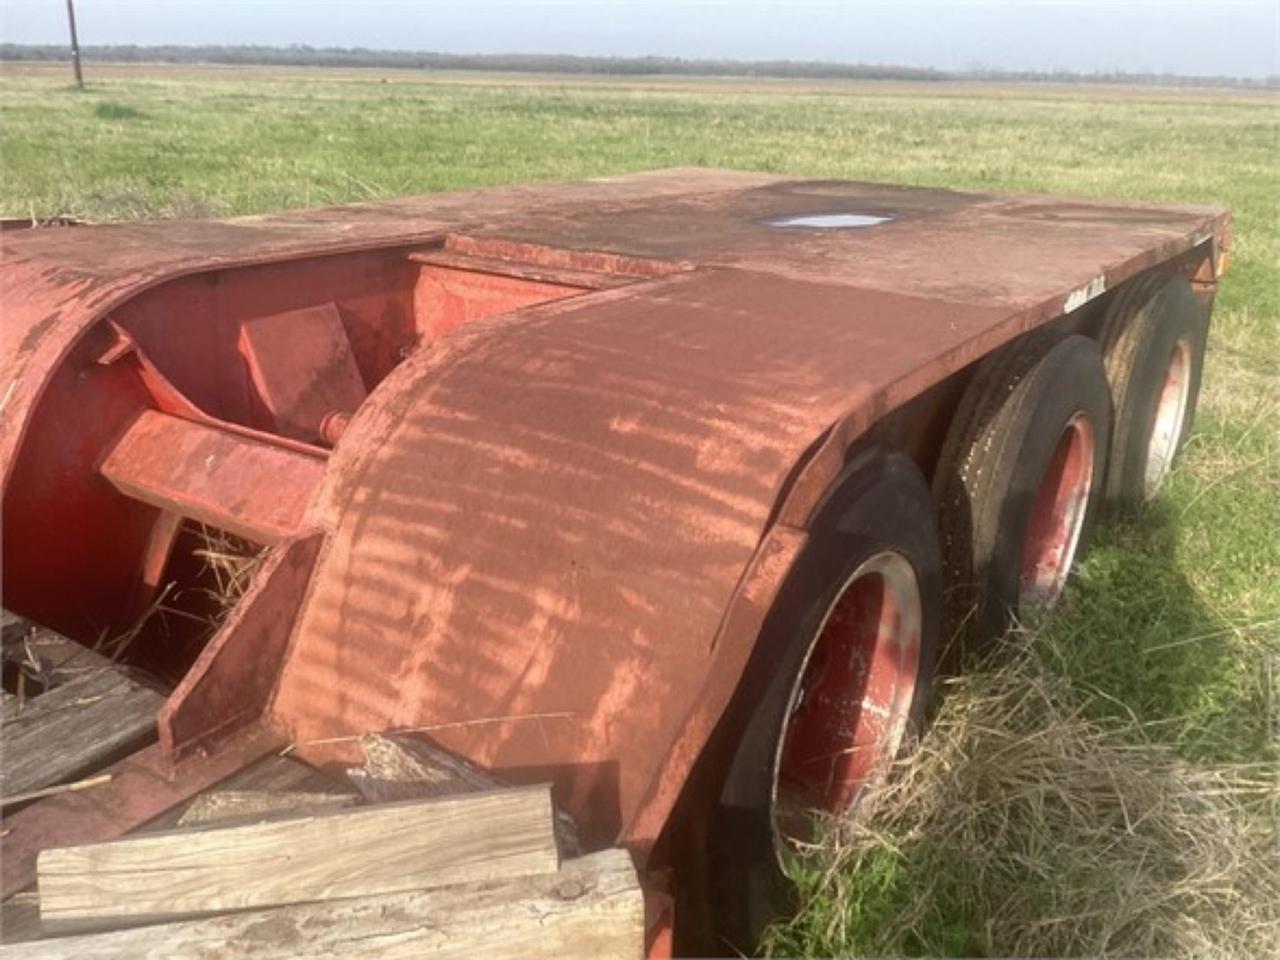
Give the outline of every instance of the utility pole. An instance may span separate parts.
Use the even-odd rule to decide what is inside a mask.
[[[84,84],[82,72],[80,52],[78,43],[73,0],[66,0],[70,34],[72,61],[77,88],[83,90]]]

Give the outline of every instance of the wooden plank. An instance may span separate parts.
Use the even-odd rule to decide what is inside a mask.
[[[255,726],[230,737],[215,754],[187,757],[176,762],[155,743],[131,755],[94,775],[110,779],[92,789],[55,795],[5,816],[3,837],[0,841],[0,889],[6,897],[36,882],[36,860],[41,850],[104,841],[135,830],[281,746],[278,732]]]
[[[43,941],[0,950],[0,957],[12,960],[104,960],[127,957],[137,960],[291,960],[302,957],[336,960],[470,960],[475,957],[553,960],[571,956],[635,960],[643,956],[644,900],[628,853],[612,849],[565,863],[558,873],[502,881],[233,914],[185,922]]]
[[[369,734],[359,739],[366,760],[362,767],[347,769],[347,775],[366,801],[373,803],[469,793],[507,786],[505,781],[424,740],[403,734]],[[555,809],[555,829],[561,856],[568,859],[582,853],[575,822],[567,812]]]
[[[224,801],[216,799],[224,794],[295,798],[299,815],[309,815],[323,809],[333,809],[353,805],[359,798],[342,784],[320,771],[296,760],[273,753],[238,771],[185,804],[181,804],[148,823],[141,832],[154,833],[196,823],[223,822],[232,815],[229,808],[238,803],[250,803],[254,801],[235,799]],[[263,810],[263,815],[275,815],[291,808],[290,801],[280,800],[275,809]],[[261,804],[269,807],[273,801],[264,799]]]
[[[161,695],[131,680],[113,668],[94,668],[26,702],[19,714],[8,719],[0,729],[0,746],[5,760],[0,771],[0,797],[8,797],[80,778],[138,749],[156,738],[155,716],[163,702]]]
[[[43,932],[39,914],[38,893],[33,889],[15,894],[0,903],[0,943],[18,943],[40,938]]]
[[[344,783],[309,765],[278,753],[272,753],[237,772],[218,785],[217,789],[272,791],[287,791],[329,793],[336,792],[350,793]]]
[[[0,729],[0,749],[5,757],[0,773],[0,799],[79,779],[155,739],[155,716],[163,702],[163,696],[125,676],[121,668],[105,657],[54,631],[5,610],[0,618],[0,653],[6,663],[16,665],[30,684],[29,690],[44,690],[20,703],[7,698],[1,708],[5,722]]]
[[[367,735],[359,739],[365,758],[364,766],[347,770],[347,775],[366,800],[373,803],[463,794],[500,788],[507,785],[498,778],[447,752],[426,742],[403,735]]]
[[[464,796],[388,804],[304,818],[229,827],[133,836],[110,842],[42,851],[37,870],[44,927],[73,922],[107,925],[114,920],[152,921],[205,913],[401,891],[554,872],[558,863],[549,786],[541,785]]]
[[[0,649],[5,662],[17,665],[34,681],[47,689],[92,672],[115,666],[108,658],[52,630],[5,610],[0,621]]]
[[[249,823],[275,818],[313,816],[354,806],[358,798],[352,794],[302,792],[216,790],[196,797],[177,820],[177,826],[184,827],[215,824]]]

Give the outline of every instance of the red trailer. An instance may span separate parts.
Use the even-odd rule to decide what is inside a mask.
[[[3,232],[0,442],[4,607],[90,647],[122,636],[121,657],[168,685],[153,744],[117,760],[110,783],[29,803],[7,820],[2,850],[5,894],[30,884],[37,850],[126,834],[270,750],[285,746],[317,768],[348,762],[357,733],[408,729],[509,782],[550,782],[589,850],[621,844],[631,852],[649,897],[650,947],[696,949],[743,948],[788,897],[779,862],[816,811],[855,816],[859,797],[920,721],[940,650],[954,639],[967,650],[1058,597],[1094,513],[1154,496],[1193,418],[1210,309],[1229,243],[1229,215],[1216,209],[993,195],[682,168],[578,183],[489,189],[218,221],[47,227]],[[262,555],[248,588],[211,614],[202,583],[201,545],[211,534]]]

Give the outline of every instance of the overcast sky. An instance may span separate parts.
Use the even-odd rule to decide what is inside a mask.
[[[873,2],[817,0],[449,0],[75,0],[82,44],[243,44],[332,46],[452,52],[521,52],[762,59],[803,59],[901,64],[956,69],[980,66],[1007,69],[1124,70],[1256,77],[1280,73],[1280,0],[906,0]],[[54,43],[66,41],[65,0],[0,0],[0,33],[7,42]]]

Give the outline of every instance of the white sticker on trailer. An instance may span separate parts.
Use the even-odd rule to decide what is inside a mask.
[[[1106,288],[1105,276],[1099,275],[1091,280],[1088,284],[1072,292],[1064,301],[1063,312],[1069,313],[1077,309],[1105,292]]]

